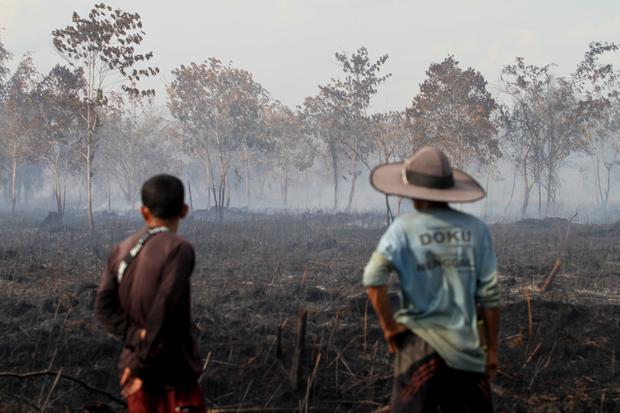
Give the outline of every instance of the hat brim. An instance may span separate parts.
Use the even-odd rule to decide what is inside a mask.
[[[446,189],[436,189],[424,187],[406,183],[403,181],[402,174],[403,162],[380,165],[371,172],[370,178],[371,184],[376,190],[386,194],[431,201],[463,203],[474,202],[485,197],[486,193],[479,183],[471,176],[459,169],[453,168],[453,172],[455,183],[453,187]]]

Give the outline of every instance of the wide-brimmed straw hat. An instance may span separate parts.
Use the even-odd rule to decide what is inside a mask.
[[[451,167],[447,157],[441,150],[427,146],[420,149],[410,158],[403,162],[380,165],[371,172],[370,178],[372,186],[377,190],[386,194],[424,200],[444,202],[472,202],[482,199],[486,195],[484,190],[474,178],[461,170]]]

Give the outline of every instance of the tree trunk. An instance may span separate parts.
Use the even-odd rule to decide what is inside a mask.
[[[215,196],[215,191],[213,175],[210,163],[207,159],[203,158],[203,165],[205,169],[207,176],[207,203],[206,207],[207,211],[211,209],[212,203],[212,192]]]
[[[289,168],[285,166],[283,173],[284,177],[282,186],[283,200],[284,205],[285,209],[287,208],[288,204],[288,194]]]
[[[539,179],[537,183],[538,191],[538,214],[539,218],[542,217],[542,184],[540,178]]]
[[[86,168],[87,190],[87,198],[88,220],[89,227],[91,233],[94,233],[95,228],[94,225],[93,202],[92,183],[93,179],[92,166],[92,158],[93,160],[92,150],[94,135],[94,124],[92,119],[89,119],[89,127],[87,136],[86,159]],[[89,113],[93,110],[89,108]]]
[[[78,211],[81,209],[82,195],[83,190],[84,182],[82,174],[80,174],[80,176],[78,188],[78,198],[76,208]]]
[[[338,169],[337,154],[333,152],[336,151],[333,149],[331,154],[332,166],[333,177],[334,191],[333,205],[333,209],[334,213],[337,210],[338,206],[338,189],[339,191],[338,184],[339,179],[338,174]]]
[[[522,203],[521,212],[521,217],[522,219],[526,217],[529,203],[530,194],[533,187],[531,186],[526,188],[524,192],[524,195]]]
[[[529,203],[531,192],[535,184],[536,183],[530,183],[527,174],[524,174],[524,193],[522,203],[521,211],[521,215],[522,219],[526,217],[529,204]]]
[[[545,217],[549,216],[549,210],[551,206],[555,201],[556,189],[556,184],[553,179],[555,175],[554,173],[554,169],[548,168],[546,180],[547,180],[547,184],[545,212]]]
[[[521,214],[522,219],[526,217],[528,207],[529,203],[530,194],[532,187],[529,183],[529,180],[527,172],[527,166],[524,162],[523,167],[524,194],[522,199]]]
[[[111,186],[109,173],[107,174],[106,175],[106,181],[108,205],[108,212],[111,212]]]
[[[63,187],[62,204],[62,208],[63,214],[64,216],[64,211],[66,211],[66,203],[67,195],[66,197],[67,185],[67,173],[65,173],[63,177]]]
[[[216,214],[218,224],[223,224],[224,220],[224,212],[227,188],[227,182],[226,169],[224,164],[220,164],[220,180],[217,195],[214,193],[215,202],[216,208]]]
[[[354,197],[355,191],[356,183],[358,176],[356,173],[352,178],[352,181],[350,190],[349,194],[348,203],[346,211],[350,213],[352,209],[352,205]]]
[[[490,171],[488,171],[487,174],[487,176],[485,188],[486,195],[485,199],[484,214],[484,219],[487,219],[488,217],[488,206],[489,198],[488,194],[489,190],[490,174]]]
[[[230,186],[230,182],[227,178],[226,183],[226,206],[225,204],[226,209],[230,208],[231,198],[231,191]]]
[[[508,203],[504,209],[505,214],[506,213],[510,207],[511,204],[513,200],[516,186],[516,182],[518,171],[518,170],[519,169],[515,168],[513,176],[512,187],[511,192]]]
[[[606,213],[607,209],[610,193],[611,187],[611,170],[613,166],[613,162],[605,165],[606,169],[606,188],[605,188],[603,204]]]
[[[135,188],[133,183],[132,185],[130,195],[131,211],[135,210],[136,198],[136,193]]]
[[[357,169],[358,163],[357,154],[354,155],[353,173],[350,191],[349,193],[348,204],[346,210],[348,212],[350,212],[352,208],[353,198],[354,198],[356,182],[358,177],[358,173]]]
[[[62,196],[61,189],[59,169],[58,165],[54,163],[53,167],[54,183],[54,192],[56,203],[57,208],[57,212],[59,216],[63,216],[64,211],[63,210]]]
[[[550,180],[548,180],[548,186],[546,195],[546,199],[545,212],[544,216],[547,217],[549,214],[549,209],[551,205],[552,201],[552,192],[551,185],[552,185]]]
[[[16,205],[17,194],[16,193],[16,179],[17,161],[16,157],[12,157],[12,164],[11,185],[12,209],[12,215],[15,215]]]
[[[248,150],[247,145],[244,145],[244,153],[245,173],[246,177],[245,181],[246,191],[246,200],[248,209],[250,208],[251,204],[251,197],[250,174],[250,159]]]
[[[389,197],[386,193],[385,197],[386,209],[386,224],[388,227],[391,223],[393,219],[393,217],[390,206],[389,201]]]
[[[599,202],[604,205],[604,199],[601,179],[600,174],[600,158],[597,154],[596,161],[596,165],[594,177],[595,179],[595,186],[597,198],[597,203]]]
[[[188,178],[187,184],[188,190],[189,203],[190,207],[190,211],[193,213],[194,210],[192,193],[191,186],[191,182]]]

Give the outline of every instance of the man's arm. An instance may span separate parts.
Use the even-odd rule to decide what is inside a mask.
[[[498,369],[498,354],[500,322],[500,295],[498,283],[496,256],[493,248],[490,233],[485,226],[480,248],[480,253],[478,265],[479,270],[478,275],[476,296],[477,302],[481,307],[482,316],[485,326],[485,335],[487,346],[487,374],[492,380],[495,376]]]
[[[409,330],[406,327],[396,322],[394,318],[386,287],[384,286],[379,286],[377,287],[369,287],[367,290],[369,299],[376,313],[385,338],[388,344],[389,351],[394,353],[397,349],[395,338],[400,334]]]
[[[398,334],[408,331],[406,327],[397,323],[394,319],[393,314],[386,287],[392,272],[396,269],[398,264],[401,260],[402,249],[406,242],[401,224],[397,219],[391,224],[383,235],[375,251],[372,255],[364,270],[363,277],[363,284],[367,289],[369,299],[376,313],[383,331],[390,353],[397,350],[395,339]]]
[[[194,251],[190,244],[184,243],[178,246],[169,258],[168,264],[163,270],[161,283],[158,288],[157,293],[146,320],[146,333],[133,364],[130,368],[133,376],[142,377],[152,360],[157,354],[165,343],[169,328],[174,324],[174,317],[176,310],[185,300],[189,300],[190,290],[190,278],[194,265]]]
[[[126,332],[127,322],[126,316],[120,305],[118,294],[118,287],[112,265],[112,260],[116,253],[116,248],[110,255],[105,268],[102,274],[100,284],[97,292],[95,306],[95,312],[97,320],[101,323],[106,331],[111,334],[122,340]]]
[[[494,379],[497,373],[498,367],[498,351],[499,341],[500,319],[500,311],[499,307],[493,308],[485,308],[483,307],[481,312],[485,324],[485,328],[487,344],[487,373],[491,379]]]

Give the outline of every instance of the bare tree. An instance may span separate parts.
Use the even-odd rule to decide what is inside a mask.
[[[317,96],[306,97],[302,105],[299,109],[299,116],[302,121],[304,134],[312,136],[316,139],[325,164],[332,176],[333,190],[333,211],[337,211],[338,203],[339,183],[342,165],[346,160],[347,148],[344,144],[343,135],[347,133],[346,122],[346,114],[341,99],[333,93],[327,93],[323,88]]]
[[[200,64],[191,63],[187,66],[183,65],[173,71],[174,80],[168,87],[168,107],[171,113],[183,126],[185,131],[185,147],[189,154],[196,156],[203,162],[206,171],[209,191],[213,198],[218,216],[218,221],[223,221],[223,209],[228,206],[230,198],[230,186],[229,177],[234,157],[239,155],[245,167],[246,177],[246,197],[250,200],[250,172],[251,150],[262,147],[265,141],[259,142],[263,137],[264,117],[263,113],[268,97],[266,91],[254,80],[249,72],[226,65],[213,57]]]
[[[522,176],[524,189],[523,203],[521,210],[522,217],[526,215],[531,191],[536,185],[538,189],[538,215],[543,216],[543,192],[547,193],[544,214],[548,212],[550,206],[556,199],[560,184],[558,172],[568,156],[574,152],[587,150],[588,144],[584,131],[584,122],[587,117],[587,112],[577,96],[574,83],[564,78],[553,76],[550,71],[551,65],[541,66],[526,65],[523,58],[517,58],[515,64],[505,66],[501,77],[505,92],[513,99],[513,106],[504,112],[501,117],[507,143],[508,155]]]
[[[142,182],[152,175],[165,172],[175,174],[179,172],[180,168],[175,147],[175,141],[168,136],[166,123],[161,113],[151,105],[135,99],[116,99],[117,104],[109,105],[101,112],[102,125],[97,146],[98,155],[95,159],[95,166],[106,178],[106,190],[108,194],[108,208],[111,209],[111,187],[110,180],[115,180],[131,210],[135,210]]]
[[[501,155],[496,137],[496,127],[492,120],[493,112],[497,109],[497,104],[486,87],[487,83],[483,76],[473,68],[461,69],[458,62],[450,55],[440,63],[433,63],[426,72],[427,78],[420,86],[420,92],[413,100],[411,107],[407,108],[406,115],[410,122],[412,132],[417,142],[431,143],[447,152],[456,166],[462,168],[468,165],[474,165],[480,167],[488,167],[494,164],[497,158]]]
[[[5,89],[5,84],[6,80],[10,73],[10,71],[7,66],[8,62],[12,59],[12,55],[5,47],[0,36],[0,99],[2,99],[4,95]]]
[[[387,54],[380,56],[375,62],[371,61],[366,47],[361,47],[349,56],[345,53],[335,53],[336,60],[342,65],[342,69],[345,76],[343,79],[332,79],[331,83],[321,87],[322,92],[331,97],[334,102],[338,102],[341,106],[338,112],[344,116],[342,122],[345,129],[341,135],[343,144],[347,149],[349,156],[349,176],[351,180],[347,206],[346,211],[351,210],[357,180],[361,172],[359,166],[368,165],[368,159],[373,150],[373,143],[369,131],[370,120],[368,114],[368,110],[372,97],[378,92],[378,87],[390,77],[392,73],[382,74],[382,68],[388,58]]]
[[[608,42],[591,42],[573,76],[577,92],[581,95],[582,103],[587,113],[584,129],[592,147],[595,160],[594,176],[597,202],[598,201],[606,211],[611,189],[611,178],[613,169],[620,162],[620,141],[618,134],[620,127],[620,82],[619,73],[611,63],[602,63],[601,58],[606,54],[618,51],[619,47],[616,43]]]
[[[54,46],[70,65],[82,69],[85,84],[84,101],[86,110],[83,115],[86,126],[86,133],[81,154],[84,160],[87,185],[87,197],[88,219],[91,232],[94,231],[92,179],[93,175],[92,164],[94,156],[95,130],[98,124],[98,109],[107,103],[109,93],[118,89],[117,85],[121,85],[120,89],[133,96],[152,96],[155,90],[139,90],[136,85],[141,78],[157,74],[159,69],[151,67],[140,69],[134,68],[141,63],[150,60],[153,56],[152,52],[140,54],[135,49],[142,43],[145,33],[142,29],[142,22],[139,14],[126,12],[101,3],[95,5],[86,18],[74,12],[72,18],[72,24],[52,32]]]
[[[37,128],[37,119],[33,93],[37,83],[38,73],[34,65],[30,54],[26,54],[19,64],[16,70],[9,79],[5,86],[4,98],[2,104],[0,123],[3,137],[0,141],[0,149],[10,164],[10,188],[12,208],[12,213],[15,213],[17,198],[17,172],[20,165],[31,160],[33,155],[33,141]]]
[[[416,146],[412,136],[409,132],[404,112],[394,111],[389,112],[373,114],[371,117],[370,130],[370,135],[374,149],[373,153],[378,159],[378,164],[401,161],[412,154]]]
[[[6,85],[5,83],[7,78],[10,74],[10,71],[7,65],[12,59],[12,55],[5,47],[0,36],[0,123],[4,117],[4,106],[3,102],[5,97]],[[5,153],[0,149],[0,163],[4,165],[9,163]],[[2,139],[4,135],[4,132],[0,130],[0,139]],[[3,168],[0,168],[1,173]]]
[[[394,111],[389,112],[373,114],[370,119],[369,132],[374,155],[377,159],[377,163],[381,164],[400,161],[405,159],[410,156],[419,145],[415,140],[415,136],[410,133],[411,132],[404,112]],[[387,220],[388,226],[391,221],[393,216],[389,201],[389,196],[385,194],[385,200]],[[399,197],[397,203],[397,216],[400,212],[402,198]],[[373,168],[368,165],[369,170]]]
[[[292,172],[297,171],[304,171],[313,165],[316,149],[313,141],[312,136],[304,134],[300,119],[287,107],[278,102],[276,102],[270,106],[268,113],[268,126],[269,134],[273,142],[273,149],[269,155],[273,163],[276,170],[280,175],[282,180],[281,184],[281,188],[283,203],[285,207],[288,205],[288,195],[290,179]]]
[[[83,108],[80,96],[84,86],[81,69],[71,70],[64,66],[57,65],[49,72],[37,86],[36,97],[40,129],[35,144],[37,156],[46,164],[52,174],[53,180],[53,189],[55,197],[57,212],[61,217],[64,213],[65,207],[66,179],[69,172],[77,167],[79,159],[80,132],[83,128],[81,115]]]

